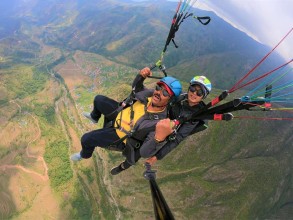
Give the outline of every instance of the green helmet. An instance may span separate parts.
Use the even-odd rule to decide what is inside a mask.
[[[204,92],[204,97],[203,95],[204,99],[210,92],[212,88],[211,82],[210,81],[207,77],[203,76],[195,76],[195,77],[191,79],[190,84],[190,86],[197,85],[201,86],[201,88],[202,88]]]

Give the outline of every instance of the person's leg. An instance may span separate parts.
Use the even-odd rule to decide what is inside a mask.
[[[105,96],[99,95],[97,95],[94,100],[93,105],[94,105],[93,108],[92,112],[90,114],[93,120],[98,121],[102,114],[105,115],[109,114],[116,110],[118,107],[118,102],[112,99]]]
[[[126,158],[125,161],[122,162],[122,163],[115,167],[111,169],[110,173],[113,175],[116,175],[129,168],[132,166],[127,160]],[[139,150],[135,150],[135,164],[141,157],[139,153]]]
[[[110,173],[113,175],[116,175],[127,169],[131,166],[133,166],[126,161],[128,160],[126,160],[117,166],[111,169]]]
[[[82,149],[80,153],[81,157],[86,159],[91,157],[96,146],[97,147],[105,148],[107,147],[116,141],[120,139],[116,132],[114,128],[103,128],[105,129],[100,129],[96,130],[86,133],[82,136],[81,141]]]

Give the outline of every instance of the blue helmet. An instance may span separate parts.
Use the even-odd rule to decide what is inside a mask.
[[[177,97],[181,94],[182,88],[181,84],[179,80],[173,77],[169,76],[163,78],[158,82],[156,83],[159,84],[163,84],[167,86],[173,93],[175,97]]]

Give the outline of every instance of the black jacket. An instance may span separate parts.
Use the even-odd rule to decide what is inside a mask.
[[[155,155],[158,160],[162,159],[169,153],[178,146],[180,142],[188,136],[200,131],[205,130],[207,127],[204,121],[200,120],[192,120],[183,123],[178,129],[175,137],[171,140],[167,140],[161,143],[157,143],[153,138],[145,141],[148,145],[148,148],[143,149],[141,148],[140,152],[142,157],[147,158]],[[187,94],[182,94],[174,104],[170,106],[169,111],[169,119],[176,119],[184,117],[187,117],[203,108],[205,106],[204,102],[201,102],[197,105],[192,107],[188,105],[187,98]],[[152,136],[154,137],[154,131]]]

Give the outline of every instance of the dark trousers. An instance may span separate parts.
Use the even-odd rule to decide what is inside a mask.
[[[129,162],[128,161],[126,158],[125,161],[121,163],[120,167],[121,165],[123,169],[127,169],[133,165]],[[135,157],[135,164],[141,157],[139,151],[139,149],[135,149],[135,153],[134,151]],[[127,157],[125,154],[124,156],[127,158]]]
[[[94,130],[84,134],[81,139],[81,143],[82,147],[81,154],[82,158],[90,158],[92,155],[96,147],[106,148],[107,147],[120,139],[116,132],[116,130],[112,127],[108,127],[110,128],[104,128],[96,130]],[[118,108],[118,102],[107,97],[99,95],[97,95],[94,100],[94,105],[93,110],[91,113],[92,118],[98,121],[102,114],[106,115],[113,112],[114,111]],[[121,144],[117,146],[118,149],[121,148],[121,151],[124,146],[125,145]]]
[[[105,96],[99,95],[97,95],[94,100],[93,105],[93,109],[91,113],[91,117],[95,120],[98,121],[103,113],[104,117],[105,116],[115,111],[118,107],[119,103],[116,101]],[[117,117],[117,114],[116,115]]]

